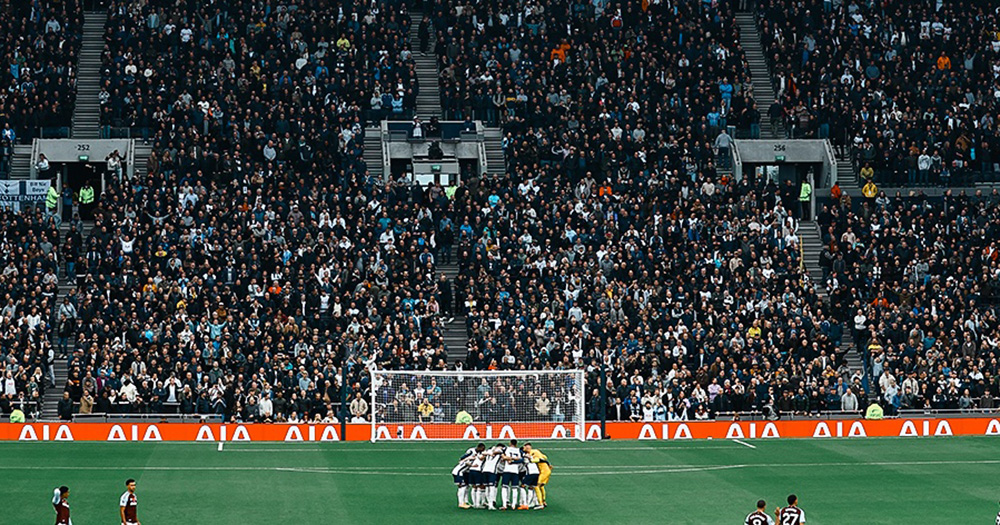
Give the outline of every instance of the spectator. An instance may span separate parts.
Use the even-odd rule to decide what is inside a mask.
[[[362,397],[360,392],[357,392],[354,399],[350,402],[350,411],[353,417],[351,422],[358,422],[359,420],[362,422],[367,421],[369,416],[368,412],[369,410],[369,406],[366,400]],[[428,402],[425,398],[423,402]]]
[[[858,399],[852,389],[848,388],[840,398],[840,409],[845,412],[857,412],[859,408]]]
[[[93,218],[93,211],[96,197],[94,188],[91,185],[89,180],[84,182],[79,194],[80,206],[80,213],[82,218],[86,220]]]
[[[107,156],[105,160],[108,175],[117,179],[120,183],[122,179],[122,175],[123,171],[122,166],[122,158],[117,149],[115,150]]]
[[[546,392],[543,391],[540,397],[536,398],[534,409],[538,418],[541,420],[548,420],[551,409],[551,403]]]
[[[79,414],[84,415],[88,415],[93,413],[95,401],[92,394],[89,390],[85,390],[81,398],[79,412]]]
[[[56,181],[52,180],[50,183],[47,193],[45,202],[47,214],[54,217],[57,213],[57,209],[59,204],[60,195],[58,191],[55,187]],[[48,169],[46,160],[46,171]]]
[[[432,422],[432,416],[435,410],[434,406],[428,398],[424,398],[421,402],[418,408],[419,420],[421,422]]]
[[[39,160],[37,161],[35,166],[36,170],[36,177],[39,179],[46,179],[50,178],[49,172],[50,168],[50,164],[47,158],[44,153],[39,153]]]
[[[61,400],[59,401],[57,411],[61,421],[72,421],[73,417],[73,412],[74,406],[71,398],[69,392],[64,392]]]
[[[716,148],[720,166],[728,166],[729,160],[730,150],[732,146],[732,140],[729,136],[726,129],[722,129],[716,139],[714,144]]]
[[[798,201],[799,201],[799,217],[803,220],[809,221],[811,216],[812,196],[812,187],[808,179],[803,179],[801,183]]]

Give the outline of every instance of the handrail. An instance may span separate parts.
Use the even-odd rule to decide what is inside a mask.
[[[36,408],[36,409],[41,406],[41,401],[37,401],[25,400],[23,401],[14,399],[10,404],[11,408],[15,409],[19,408],[22,404],[26,406],[26,408],[29,406]],[[10,413],[0,411],[0,416],[9,417]]]
[[[801,234],[797,235],[799,240],[798,244],[799,250],[799,269],[802,289],[806,287],[808,277],[808,273],[805,266],[805,261],[804,242]],[[801,218],[796,224],[796,234],[798,234],[802,227],[802,222]]]
[[[857,348],[857,341],[854,342],[856,351],[862,356],[862,385],[867,396],[871,394],[871,385],[870,364],[864,352],[861,352],[859,348]]]
[[[388,122],[384,120],[380,122],[379,131],[379,138],[381,153],[383,180],[389,180],[391,177],[391,163],[390,154],[388,146],[389,137]]]
[[[736,181],[741,181],[743,177],[743,171],[742,160],[737,140],[732,140],[731,154],[733,166],[733,176]]]
[[[125,158],[126,165],[127,175],[130,179],[134,176],[134,172],[135,144],[135,139],[130,139],[128,143],[128,147],[126,153],[126,160]]]
[[[71,138],[71,128],[67,126],[39,126],[32,128],[28,128],[29,130],[26,134],[25,138],[58,139],[66,139]]]
[[[1000,412],[1000,407],[996,408],[944,409],[900,409],[895,416],[885,414],[884,419],[930,418],[949,417],[949,418],[976,417]],[[832,410],[824,410],[816,413],[800,414],[775,411],[779,415],[779,419],[788,420],[858,419],[862,419],[863,407],[854,411]],[[728,420],[732,419],[747,420],[767,420],[769,415],[759,410],[752,410],[743,412],[729,411],[716,413],[714,420]]]
[[[101,125],[101,139],[134,139],[143,138],[149,135],[149,127],[143,126],[119,126]]]
[[[481,177],[486,174],[489,174],[488,169],[488,159],[485,145],[486,145],[485,131],[486,127],[482,122],[477,120],[475,124],[477,136],[479,139],[477,145],[477,155],[479,158],[479,164],[481,168],[479,175]],[[501,142],[502,140],[502,133],[501,135]]]
[[[824,139],[823,141],[826,152],[831,164],[830,182],[829,187],[833,187],[838,181],[838,161],[829,139]]]
[[[37,170],[36,165],[38,161],[39,149],[39,139],[32,139],[32,146],[30,162],[29,167],[29,178],[34,181],[37,177]],[[56,188],[61,192],[63,188]]]
[[[97,422],[109,423],[134,421],[139,422],[158,422],[162,423],[175,422],[197,422],[201,423],[224,422],[224,415],[216,414],[123,413],[93,413],[91,414],[74,414],[71,419],[74,423]],[[883,419],[965,418],[980,417],[998,413],[1000,408],[985,409],[977,408],[973,409],[900,409],[896,415],[885,415]],[[826,410],[808,414],[786,413],[778,413],[777,420],[794,420],[817,421],[835,419],[856,420],[863,419],[863,413],[861,409],[852,411]],[[707,421],[759,421],[776,419],[758,409],[740,412],[732,411],[719,412]],[[39,403],[27,400],[24,405],[38,405]],[[41,422],[43,418],[38,417],[34,421]],[[686,421],[696,421],[693,417]]]
[[[73,422],[109,422],[130,420],[147,421],[154,420],[160,422],[166,422],[170,421],[179,422],[223,422],[223,416],[219,414],[166,414],[160,413],[138,414],[95,413],[93,414],[75,414],[71,417]]]

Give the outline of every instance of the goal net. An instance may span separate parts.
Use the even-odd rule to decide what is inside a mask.
[[[584,439],[584,371],[578,370],[522,371],[404,371],[373,370],[371,379],[372,441],[436,439],[443,440],[557,439]]]

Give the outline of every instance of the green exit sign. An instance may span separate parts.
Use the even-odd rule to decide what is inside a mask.
[[[775,157],[775,161],[778,162],[785,162],[786,158],[784,155],[776,155]]]
[[[78,161],[82,162],[86,162],[89,161],[89,155],[79,155],[78,157]]]
[[[440,172],[441,170],[441,165],[431,165],[431,168],[433,172]]]

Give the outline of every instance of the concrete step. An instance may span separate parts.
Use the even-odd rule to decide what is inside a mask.
[[[77,102],[74,108],[72,134],[73,138],[99,138],[100,105],[97,97],[100,91],[100,71],[102,64],[102,56],[105,45],[104,36],[107,13],[103,11],[90,11],[85,13],[83,39],[78,57],[77,70]]]
[[[441,115],[441,110],[439,86],[439,75],[437,59],[433,54],[423,55],[416,53],[412,56],[416,71],[417,81],[420,91],[417,97],[416,115],[422,118],[428,118]],[[419,49],[419,25],[423,17],[423,13],[419,11],[410,11],[411,24],[409,33],[410,49]]]
[[[363,157],[366,162],[369,172],[375,176],[383,176],[383,163],[380,133],[380,129],[376,127],[366,128],[363,146],[364,150]]]

